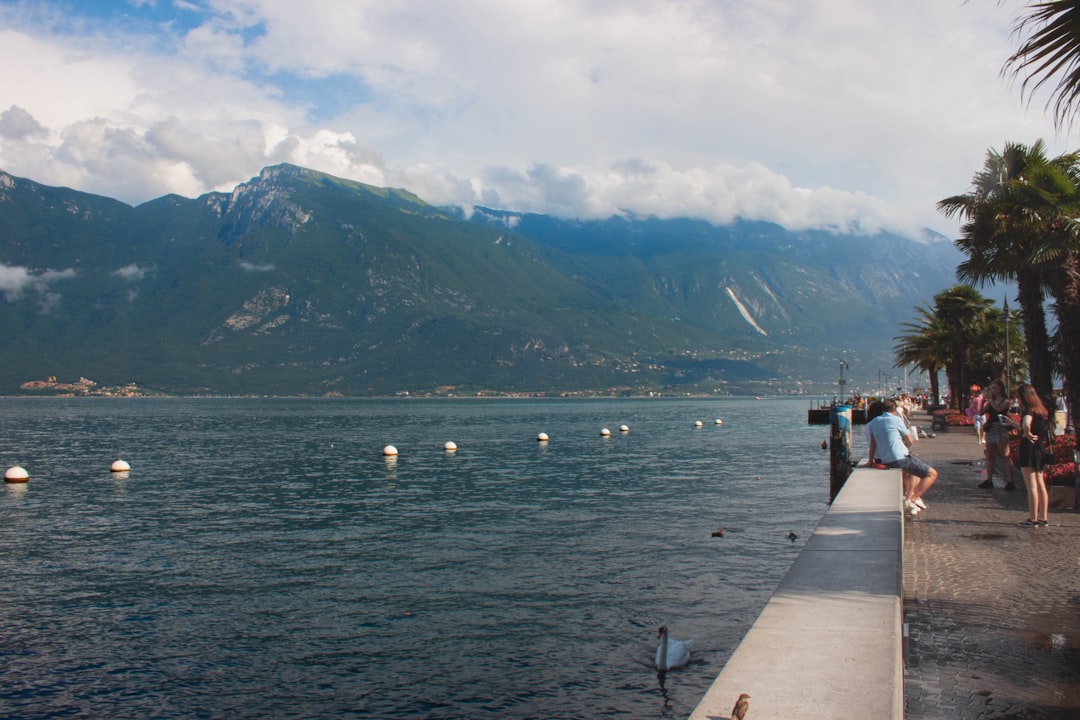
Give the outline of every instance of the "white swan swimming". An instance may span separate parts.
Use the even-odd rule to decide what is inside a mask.
[[[655,664],[658,669],[667,670],[679,667],[686,664],[690,659],[690,649],[694,641],[690,639],[686,640],[675,640],[669,639],[667,627],[662,625],[658,630],[659,645],[656,652]]]

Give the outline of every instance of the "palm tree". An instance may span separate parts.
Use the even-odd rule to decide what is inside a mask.
[[[1075,117],[1080,105],[1080,0],[1054,0],[1031,4],[1028,16],[1020,20],[1014,29],[1020,37],[1027,36],[1019,48],[1005,63],[1004,70],[1017,75],[1026,74],[1021,92],[1030,96],[1054,77],[1058,80],[1046,106],[1053,105],[1054,125],[1059,128]],[[1069,396],[1070,417],[1074,423],[1080,410],[1080,252],[1076,226],[1076,204],[1073,200],[1071,210],[1064,207],[1053,227],[1058,245],[1046,256],[1055,258],[1055,264],[1048,279],[1056,304],[1064,379]]]
[[[972,360],[977,338],[980,334],[989,314],[994,312],[994,301],[984,297],[976,290],[966,285],[956,285],[934,295],[935,315],[942,325],[949,330],[949,355],[946,367],[953,407],[960,410],[966,407],[970,398]]]
[[[1024,203],[1041,232],[1032,237],[1027,256],[1030,263],[1043,269],[1052,296],[1058,324],[1059,345],[1065,383],[1069,390],[1070,418],[1074,421],[1080,414],[1080,336],[1080,219],[1080,152],[1062,156],[1051,163],[1036,167],[1019,189],[1027,198]]]
[[[1069,404],[1069,417],[1074,425],[1080,414],[1080,224],[1072,217],[1055,225],[1054,234],[1060,242],[1058,249],[1053,255],[1053,267],[1049,272],[1050,288],[1056,302],[1055,309],[1058,321],[1058,337],[1064,378]],[[1080,213],[1080,201],[1077,201],[1075,212]]]
[[[1026,37],[1021,46],[1005,63],[1004,71],[1015,75],[1026,74],[1020,91],[1029,97],[1054,77],[1058,79],[1047,103],[1048,108],[1052,105],[1055,126],[1060,128],[1076,115],[1080,98],[1080,0],[1053,0],[1031,4],[1029,14],[1019,20],[1014,29],[1018,37]]]
[[[928,375],[930,383],[930,394],[935,403],[939,402],[941,396],[938,372],[945,367],[949,352],[948,330],[938,320],[931,309],[925,306],[914,308],[919,316],[917,322],[901,323],[900,327],[910,332],[894,338],[894,347],[895,367],[903,367],[911,364]]]
[[[925,306],[915,308],[920,320],[912,323],[900,323],[911,333],[895,337],[894,354],[897,367],[911,362],[930,374],[932,386],[931,391],[937,398],[936,375],[938,370],[944,366],[949,387],[950,406],[957,409],[966,408],[969,398],[973,358],[984,353],[978,343],[986,334],[986,322],[998,318],[992,302],[969,286],[958,285],[935,294],[933,309]]]
[[[938,209],[948,217],[958,216],[965,221],[955,245],[968,256],[957,268],[958,278],[963,282],[984,286],[992,281],[1016,281],[1026,343],[1027,361],[1032,384],[1043,398],[1049,398],[1052,391],[1052,371],[1044,304],[1048,282],[1044,267],[1031,261],[1032,237],[1044,231],[1036,209],[1045,204],[1032,189],[1031,180],[1049,167],[1067,167],[1078,159],[1070,154],[1047,160],[1044,141],[1038,140],[1030,148],[1018,143],[1007,143],[1003,152],[989,149],[982,170],[973,175],[971,192],[939,200]]]

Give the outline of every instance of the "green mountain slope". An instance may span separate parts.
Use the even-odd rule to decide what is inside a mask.
[[[721,228],[691,221],[624,220],[587,224],[490,212],[470,222],[401,190],[377,188],[288,165],[270,167],[231,193],[212,193],[192,200],[170,195],[133,208],[109,199],[0,174],[0,392],[13,392],[24,379],[86,376],[110,385],[132,382],[170,392],[366,395],[398,392],[671,391],[754,388],[771,377],[811,379],[822,376],[838,350],[858,354],[848,337],[871,338],[885,354],[898,317],[951,281],[951,270],[909,247],[903,272],[884,272],[862,238],[790,234],[775,226],[747,224]],[[889,253],[918,244],[888,238]]]

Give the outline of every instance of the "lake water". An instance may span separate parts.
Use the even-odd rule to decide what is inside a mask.
[[[690,713],[750,626],[828,507],[828,454],[819,447],[829,429],[806,424],[807,399],[644,400],[0,399],[0,462],[26,467],[31,481],[0,490],[0,716],[148,718],[683,718]],[[652,664],[661,623],[678,639],[695,638],[691,663],[661,675]],[[132,464],[126,478],[109,472],[117,457]],[[387,443],[399,448],[396,462],[381,456]],[[449,439],[460,447],[453,455],[442,450]]]

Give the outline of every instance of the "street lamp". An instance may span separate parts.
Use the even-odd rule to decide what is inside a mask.
[[[1009,311],[1007,301],[1007,295],[1003,299],[1003,309],[1005,329],[1005,384],[1008,388],[1011,384],[1009,344]]]

